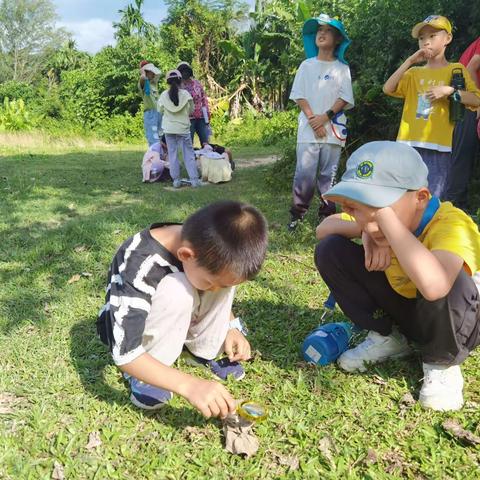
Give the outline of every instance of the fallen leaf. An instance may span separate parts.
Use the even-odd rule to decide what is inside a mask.
[[[101,445],[102,443],[101,439],[100,438],[100,434],[98,431],[94,431],[89,434],[89,440],[85,448],[88,450],[91,450]]]
[[[403,473],[404,467],[408,466],[411,464],[405,463],[404,458],[400,452],[396,451],[390,451],[383,455],[382,460],[386,463],[385,472],[389,474],[393,474],[397,470],[397,473]]]
[[[92,273],[88,272],[82,272],[81,275],[83,277],[92,277]]]
[[[480,444],[480,438],[471,432],[465,429],[454,419],[447,419],[442,423],[442,427],[451,435],[461,441],[469,445],[476,445]]]
[[[237,414],[231,414],[222,420],[223,424],[223,430],[225,437],[225,448],[228,452],[239,455],[244,455],[248,457],[255,455],[259,447],[259,442],[252,430],[254,424],[244,419]]]
[[[56,461],[54,463],[54,468],[52,474],[52,479],[55,480],[64,480],[65,478],[63,465]]]
[[[84,245],[79,245],[74,248],[75,252],[80,253],[86,250],[86,246]]]
[[[333,446],[332,442],[330,438],[326,436],[321,439],[318,446],[320,451],[325,458],[330,462],[334,461],[333,460],[332,450]]]
[[[67,284],[71,284],[76,282],[80,280],[81,276],[78,274],[76,274],[72,276],[67,282]]]
[[[45,313],[48,313],[46,314],[50,313],[51,309],[50,305],[47,303],[44,304],[44,309]]]
[[[283,455],[276,452],[272,452],[278,464],[281,465],[289,467],[292,470],[297,470],[299,467],[299,460],[298,456],[294,455]]]
[[[403,414],[410,408],[414,406],[416,402],[414,398],[411,393],[412,392],[406,392],[402,397],[399,402],[400,413]]]
[[[121,233],[121,230],[119,229],[117,229],[112,233],[117,234]]]
[[[371,465],[376,464],[378,460],[378,456],[376,452],[376,451],[371,448],[369,448],[367,452],[367,454],[364,460],[364,463]]]
[[[14,411],[12,407],[20,401],[19,397],[13,394],[7,393],[0,393],[0,414],[10,414]]]

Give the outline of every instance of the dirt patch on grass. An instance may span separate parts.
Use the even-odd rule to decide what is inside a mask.
[[[265,156],[252,158],[234,158],[235,163],[237,168],[241,169],[244,168],[250,168],[259,166],[268,165],[273,163],[277,160],[278,156],[276,155]]]

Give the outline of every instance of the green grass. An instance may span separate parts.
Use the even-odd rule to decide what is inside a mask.
[[[459,413],[440,414],[402,405],[401,400],[407,391],[417,396],[421,377],[420,357],[383,364],[361,375],[344,374],[334,365],[317,369],[304,364],[299,357],[299,345],[310,330],[318,324],[326,290],[312,263],[314,212],[294,237],[284,232],[288,216],[289,192],[268,190],[264,181],[268,166],[237,170],[233,182],[194,190],[175,191],[160,184],[145,185],[140,182],[141,149],[124,147],[84,151],[65,146],[31,154],[18,151],[0,156],[0,413],[0,446],[0,479],[51,479],[55,461],[63,466],[66,479],[268,479],[287,478],[310,479],[385,479],[389,478],[470,479],[479,477],[480,450],[463,445],[445,433],[440,424],[450,416],[472,432],[479,434],[480,409],[479,353],[474,353],[464,364],[466,407]],[[241,382],[227,384],[235,397],[263,401],[270,409],[270,418],[255,428],[261,447],[255,458],[245,459],[228,454],[223,448],[220,422],[215,420],[206,421],[179,396],[169,406],[155,414],[140,412],[129,403],[126,387],[95,334],[95,318],[103,301],[107,267],[117,247],[125,238],[155,221],[179,221],[202,205],[219,198],[234,198],[253,203],[265,213],[271,225],[269,255],[259,277],[239,287],[234,310],[248,322],[252,346],[262,354],[246,365],[247,377]],[[99,432],[101,445],[88,449],[89,434]],[[237,157],[253,157],[259,151],[236,151]],[[90,274],[71,284],[67,280],[83,271]],[[1,402],[6,393],[13,394],[8,405]],[[180,364],[181,368],[204,376],[202,372]]]

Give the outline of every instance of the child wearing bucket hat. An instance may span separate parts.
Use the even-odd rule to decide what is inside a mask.
[[[367,365],[412,354],[409,341],[417,342],[422,356],[424,377],[419,397],[422,406],[443,411],[460,409],[463,404],[463,380],[460,365],[480,342],[480,234],[478,228],[469,216],[449,202],[440,202],[427,188],[427,168],[418,152],[413,148],[400,142],[378,141],[365,144],[353,153],[347,162],[346,171],[340,182],[324,195],[341,205],[345,213],[326,218],[317,228],[317,238],[321,240],[315,251],[315,265],[343,311],[355,325],[368,330],[367,338],[356,347],[346,351],[337,359],[341,368],[350,372],[366,370]],[[352,242],[352,238],[361,238],[363,245]]]
[[[158,82],[161,72],[153,63],[143,60],[139,64],[140,72],[140,76],[138,86],[139,91],[142,96],[144,109],[144,130],[149,147],[158,142],[162,134],[161,129],[161,114],[157,111],[158,91]]]
[[[174,188],[180,188],[182,184],[180,177],[180,164],[178,156],[178,147],[182,148],[184,162],[192,187],[198,187],[202,185],[199,179],[198,171],[192,141],[190,135],[190,121],[189,116],[193,109],[193,100],[190,94],[184,89],[180,88],[182,83],[182,74],[177,70],[172,70],[166,73],[166,81],[170,88],[164,91],[160,96],[158,103],[159,110],[163,115],[162,126],[165,136],[168,152],[168,156],[170,167],[170,174],[173,180],[173,184]]]
[[[454,123],[449,120],[450,100],[475,108],[480,106],[480,94],[466,68],[460,63],[449,63],[445,57],[445,49],[452,40],[452,25],[446,17],[438,15],[430,15],[412,28],[411,36],[418,40],[419,49],[405,60],[384,84],[383,91],[388,95],[404,99],[404,105],[397,140],[415,147],[422,157],[429,170],[429,189],[435,196],[444,197],[451,163],[452,138]],[[459,89],[451,85],[454,72],[465,78],[465,89]],[[425,62],[425,66],[413,66]]]
[[[353,107],[354,103],[350,71],[344,56],[350,40],[341,21],[323,14],[318,17],[307,20],[303,27],[303,41],[307,59],[302,62],[296,74],[289,99],[295,100],[301,111],[298,118],[297,143],[296,155],[297,160],[293,186],[293,199],[290,211],[291,217],[288,229],[293,232],[306,213],[317,189],[322,203],[318,213],[322,217],[335,212],[335,204],[323,200],[321,196],[332,185],[340,157],[341,149],[345,145],[347,131],[344,111]]]

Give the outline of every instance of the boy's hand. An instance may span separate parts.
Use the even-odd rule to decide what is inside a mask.
[[[234,399],[223,385],[215,381],[195,378],[187,385],[185,393],[181,395],[203,415],[207,418],[216,417],[225,418],[228,414],[236,412],[236,403]]]
[[[228,331],[224,344],[224,350],[228,357],[231,362],[238,361],[247,360],[251,358],[251,348],[249,343],[245,337],[240,331],[235,328]]]
[[[314,130],[314,132],[317,138],[321,138],[326,136],[327,134],[325,127],[321,126]]]
[[[442,86],[435,86],[428,90],[425,96],[430,101],[434,101],[442,98],[447,97],[452,94],[454,90],[453,87],[446,85]]]
[[[309,123],[313,130],[317,130],[319,128],[324,126],[329,120],[328,116],[325,114],[322,114],[318,115],[314,115],[312,116],[308,119]]]
[[[391,250],[389,246],[378,246],[368,233],[362,231],[362,241],[364,249],[365,255],[365,268],[369,271],[384,271],[390,266],[391,260]]]
[[[408,62],[412,65],[419,63],[422,63],[426,61],[431,57],[431,53],[429,50],[425,49],[420,49],[417,51],[408,58]]]

